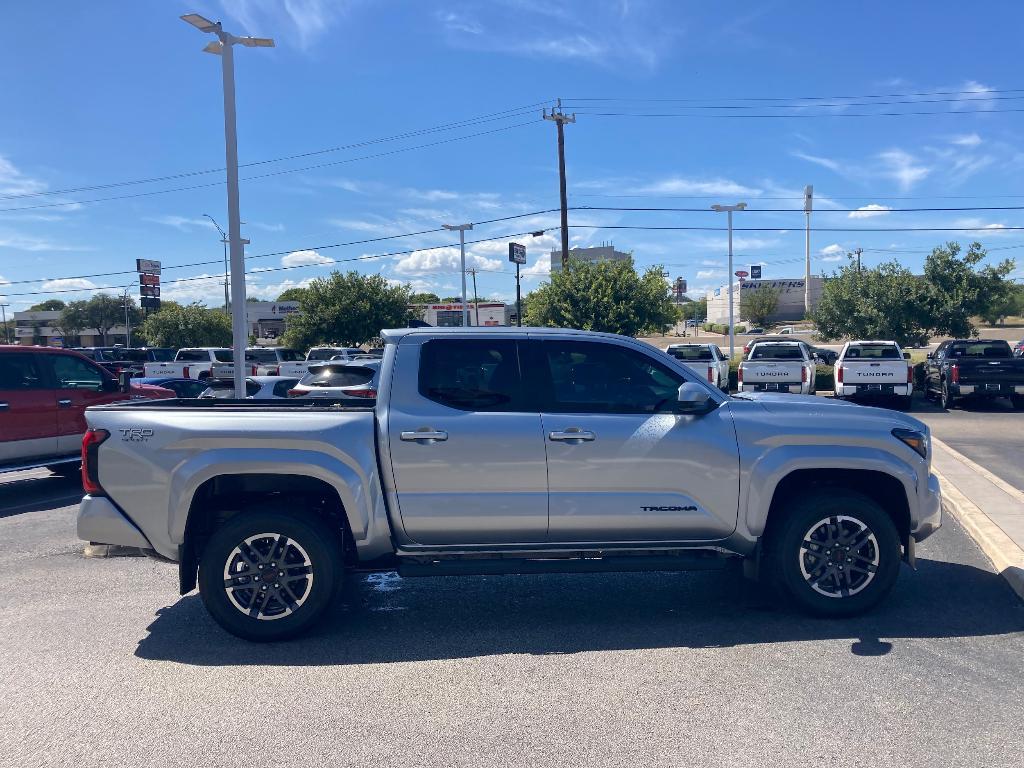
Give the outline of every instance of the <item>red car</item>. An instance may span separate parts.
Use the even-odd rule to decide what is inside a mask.
[[[46,466],[59,474],[75,474],[78,470],[82,436],[86,430],[84,412],[87,407],[129,399],[132,395],[123,391],[118,380],[103,368],[79,353],[67,349],[0,345],[0,472]],[[133,396],[160,398],[174,396],[171,392],[153,387],[153,392],[136,391]]]

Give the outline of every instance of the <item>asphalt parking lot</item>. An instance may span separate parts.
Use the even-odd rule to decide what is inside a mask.
[[[791,612],[748,584],[737,572],[409,579],[378,575],[350,580],[331,620],[305,639],[274,645],[252,645],[228,636],[207,617],[197,595],[177,596],[175,566],[146,558],[85,559],[74,532],[76,486],[36,470],[0,479],[0,548],[5,562],[0,667],[5,694],[0,749],[4,765],[358,765],[463,766],[498,765],[702,766],[769,765],[1019,765],[1024,701],[1020,692],[1020,661],[1024,656],[1024,607],[954,520],[918,549],[918,572],[904,568],[892,598],[873,614],[851,621],[813,620]]]

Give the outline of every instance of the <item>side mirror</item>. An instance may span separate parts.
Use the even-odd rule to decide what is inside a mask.
[[[934,359],[934,353],[932,352],[928,352],[926,355],[926,359],[930,360]]]
[[[902,357],[906,360],[910,360],[912,355],[908,352],[904,352]]]
[[[684,382],[678,389],[677,401],[675,413],[685,415],[704,415],[717,407],[717,403],[714,399],[702,386],[692,382]]]

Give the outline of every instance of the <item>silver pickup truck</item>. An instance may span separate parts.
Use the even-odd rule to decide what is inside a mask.
[[[940,526],[940,490],[931,469],[929,428],[909,415],[816,398],[765,393],[729,397],[665,353],[631,338],[579,331],[523,328],[426,328],[387,331],[378,400],[361,408],[300,399],[271,404],[217,400],[145,402],[90,409],[83,449],[85,492],[78,518],[78,534],[84,540],[144,548],[179,563],[181,595],[197,587],[209,612],[227,631],[252,640],[276,640],[302,632],[325,613],[346,571],[395,570],[403,576],[477,574],[712,569],[741,557],[748,576],[767,579],[804,610],[830,616],[852,615],[868,609],[890,592],[903,558],[913,564],[914,546]]]

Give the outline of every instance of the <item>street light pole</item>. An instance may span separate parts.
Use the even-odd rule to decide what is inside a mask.
[[[197,14],[185,14],[181,18],[204,33],[215,34],[220,42],[208,44],[203,51],[221,56],[224,112],[228,216],[228,243],[230,259],[234,370],[234,383],[235,397],[241,399],[245,397],[245,380],[243,366],[248,339],[245,293],[245,273],[243,243],[240,233],[240,217],[233,46],[239,43],[247,47],[274,47],[273,39],[266,38],[238,37],[224,31],[221,22],[214,23]]]
[[[810,282],[811,272],[810,245],[810,224],[813,201],[813,186],[807,185],[804,191],[805,235],[805,278],[804,295],[805,317],[811,314]]]
[[[465,231],[474,229],[472,223],[456,225],[442,224],[443,228],[449,231],[459,231],[460,237],[461,281],[462,324],[462,327],[468,327],[467,287],[466,278],[465,245]]]
[[[213,224],[221,236],[221,241],[223,245],[224,271],[224,306],[226,312],[230,312],[229,285],[228,248],[228,240],[227,236],[211,215],[207,214],[202,215],[209,219]]]
[[[728,222],[728,282],[729,332],[730,360],[733,356],[735,346],[734,317],[733,276],[733,234],[732,215],[734,211],[743,211],[746,207],[746,202],[741,202],[734,205],[711,205],[712,210],[719,212],[727,212]]]
[[[0,317],[2,317],[2,323],[4,331],[4,335],[5,343],[10,344],[10,340],[9,331],[6,322],[6,307],[11,305],[4,303],[0,303]]]

